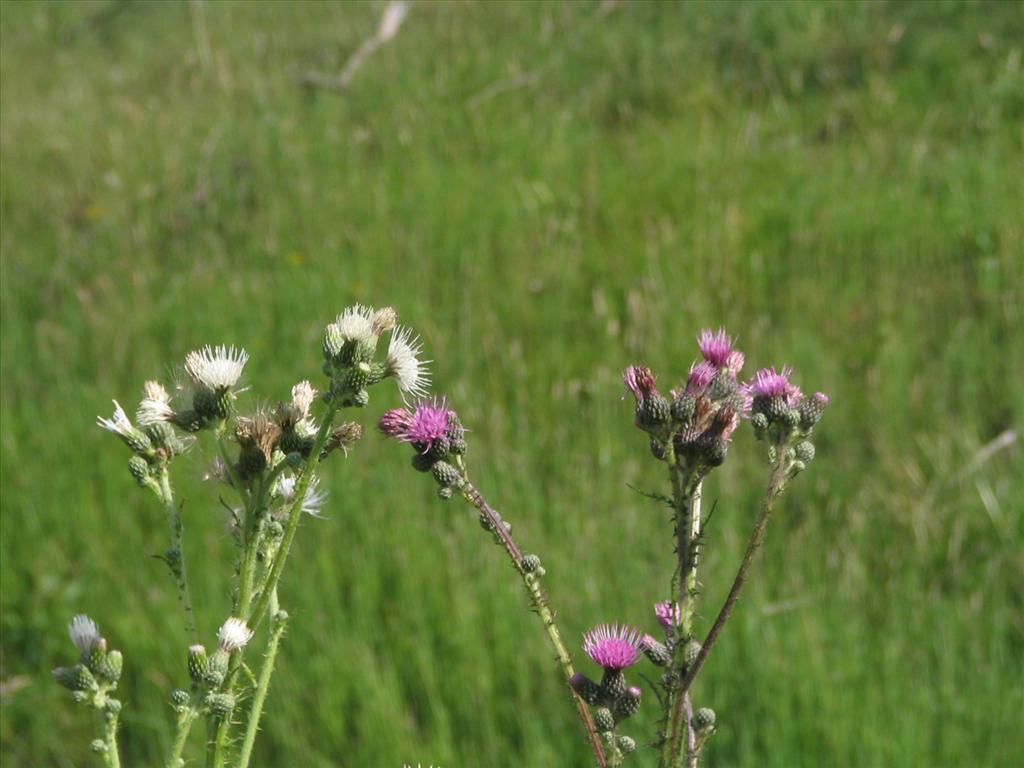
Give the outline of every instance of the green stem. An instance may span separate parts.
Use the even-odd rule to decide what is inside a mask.
[[[280,613],[275,590],[272,594],[269,607],[271,615],[272,628],[263,666],[260,671],[257,685],[250,710],[248,722],[239,758],[237,764],[238,768],[247,768],[251,755],[256,736],[263,707],[268,690],[280,639],[284,632],[288,618]]]
[[[176,727],[176,731],[170,754],[166,762],[166,768],[180,768],[181,760],[185,745],[193,723],[198,713],[191,705],[179,714]]]
[[[104,722],[106,751],[104,753],[104,762],[108,768],[120,768],[120,763],[116,733],[119,719],[117,714],[109,715],[104,714]]]
[[[524,583],[535,611],[543,622],[548,640],[555,652],[556,657],[568,684],[575,673],[571,658],[563,642],[552,611],[535,575],[524,570],[522,565],[523,555],[498,512],[491,507],[469,479],[464,466],[459,462],[463,477],[463,484],[460,490],[462,496],[486,518],[490,528],[498,538]],[[573,698],[599,768],[607,768],[608,764],[602,743],[586,702],[570,687]]]
[[[767,523],[770,517],[775,499],[779,496],[784,488],[790,468],[788,449],[784,446],[778,446],[779,456],[762,500],[758,516],[744,555],[727,598],[697,656],[680,685],[682,692],[688,692],[716,641],[723,626],[729,617],[745,582],[754,557],[763,541]]]
[[[333,418],[339,407],[332,401],[329,405],[316,436],[313,447],[296,484],[295,498],[289,511],[285,532],[263,589],[259,596],[254,609],[245,617],[248,623],[251,617],[255,619],[255,624],[250,623],[250,628],[255,629],[267,609],[272,594],[276,588],[298,526],[306,493],[312,480],[313,470],[318,462],[331,430]]]
[[[191,644],[198,643],[198,636],[188,580],[183,544],[183,525],[179,507],[175,504],[168,474],[166,469],[160,473],[159,489],[161,498],[165,505],[171,536],[171,549],[169,554],[168,563],[178,585],[178,596],[184,610],[186,630]]]
[[[674,630],[672,669],[679,675],[685,664],[685,648],[691,638],[697,580],[698,553],[696,544],[700,531],[701,499],[701,481],[695,473],[679,465],[674,456],[670,460],[670,476],[673,492],[673,506],[675,510],[676,545],[678,565],[674,582],[681,623]],[[676,677],[668,693],[661,735],[661,753],[659,765],[665,768],[673,765],[683,737],[684,721],[688,739],[691,728],[685,714],[686,701]]]

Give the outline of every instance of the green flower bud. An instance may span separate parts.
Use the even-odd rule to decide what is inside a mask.
[[[691,395],[684,392],[678,394],[672,402],[671,407],[671,416],[676,421],[686,423],[692,419],[695,411],[696,399]]]
[[[366,389],[362,389],[352,394],[351,398],[348,400],[348,404],[354,407],[365,407],[369,402],[369,395]]]
[[[443,460],[439,460],[433,465],[432,469],[433,475],[438,484],[444,487],[454,486],[459,485],[462,479],[461,474],[457,468],[451,464]]]
[[[84,704],[88,702],[91,698],[91,694],[85,691],[76,690],[72,692],[71,696],[74,703]]]
[[[786,411],[783,417],[783,421],[786,425],[788,427],[792,428],[798,426],[800,422],[800,416],[799,411],[792,409]]]
[[[615,728],[615,721],[611,711],[605,707],[599,707],[594,712],[594,722],[598,732],[611,731]]]
[[[150,471],[148,463],[145,459],[137,455],[133,455],[128,462],[128,468],[130,473],[135,479],[139,486],[146,486],[149,481],[150,475]]]
[[[219,686],[222,682],[228,670],[229,658],[229,654],[218,648],[213,654],[208,657],[207,668],[203,680],[207,684],[214,687]]]
[[[636,743],[630,736],[621,735],[616,738],[616,745],[620,751],[625,755],[633,753],[636,748]]]
[[[106,754],[108,749],[107,744],[101,739],[94,739],[90,744],[90,751],[94,754],[102,756]]]
[[[106,663],[106,642],[101,638],[99,643],[91,649],[83,652],[80,657],[81,663],[88,667],[89,671],[95,675],[99,676]]]
[[[637,414],[638,425],[645,429],[654,428],[668,424],[671,418],[671,407],[668,401],[658,393],[653,393],[638,403]]]
[[[214,717],[222,719],[228,717],[234,709],[235,703],[235,699],[233,695],[226,693],[208,693],[204,701],[206,706]]]
[[[544,571],[540,558],[535,554],[528,554],[522,558],[521,564],[524,572],[529,573],[538,573],[543,575]]]
[[[425,454],[417,453],[413,455],[411,462],[414,469],[421,472],[426,472],[431,470],[435,459]]]
[[[581,673],[577,673],[570,679],[569,683],[575,692],[587,703],[593,705],[598,703],[601,699],[602,695],[600,686],[585,675]]]
[[[122,705],[120,701],[109,697],[104,704],[104,712],[107,717],[116,717],[121,711]]]
[[[239,475],[243,480],[247,480],[257,476],[267,468],[267,458],[261,449],[255,446],[244,448],[240,453],[237,468]]]
[[[755,431],[755,434],[758,439],[763,439],[765,431],[768,429],[769,423],[767,416],[763,413],[755,413],[751,418],[751,423]]]
[[[449,440],[449,449],[451,454],[460,456],[465,455],[468,449],[468,442],[463,438],[453,438]]]
[[[181,689],[174,689],[170,695],[170,702],[176,710],[187,707],[191,701],[191,697],[188,691]]]
[[[139,429],[133,427],[129,430],[127,430],[122,434],[122,438],[128,447],[136,454],[147,454],[152,448],[152,444],[149,438]]]
[[[640,704],[642,693],[639,687],[634,686],[630,687],[614,700],[613,710],[617,721],[621,721],[630,717],[638,711]]]
[[[443,459],[447,457],[450,451],[450,442],[447,438],[443,436],[432,441],[426,455],[436,460]]]
[[[172,418],[172,422],[184,430],[190,433],[195,433],[202,429],[205,424],[205,420],[193,409],[177,412]]]
[[[121,651],[113,650],[106,654],[103,661],[96,670],[100,678],[105,682],[111,684],[116,684],[120,678],[123,666],[123,659]]]
[[[650,637],[645,637],[643,645],[643,650],[645,654],[651,662],[658,666],[667,666],[672,658],[672,654],[667,646]]]
[[[811,462],[815,456],[815,446],[810,441],[803,441],[796,445],[794,450],[796,458],[803,462],[805,465]]]
[[[708,385],[704,394],[712,400],[717,401],[727,398],[734,393],[736,385],[735,380],[729,376],[727,371],[719,371]]]
[[[353,393],[365,389],[369,382],[371,371],[371,366],[365,362],[361,362],[355,364],[348,372],[344,380],[344,387]]]
[[[193,407],[196,417],[205,423],[215,418],[216,405],[217,395],[212,389],[202,386],[195,389],[193,396]]]
[[[454,494],[453,488],[449,486],[442,486],[437,489],[438,497],[443,500],[447,500],[451,498]]]
[[[694,713],[692,723],[695,730],[699,732],[705,731],[713,727],[716,721],[716,715],[713,709],[705,707],[699,709]]]
[[[797,460],[792,463],[791,468],[791,474],[794,476],[799,473],[806,469],[806,465],[803,461]]]
[[[601,691],[604,697],[609,700],[615,700],[625,694],[627,689],[627,685],[625,677],[621,670],[605,669],[601,684]]]
[[[201,645],[191,645],[188,651],[188,669],[190,678],[196,683],[203,682],[209,670],[209,661],[205,647]]]
[[[173,427],[168,423],[163,421],[159,421],[148,425],[144,428],[147,435],[154,445],[166,448],[177,442],[175,433]]]
[[[71,668],[63,667],[59,667],[53,670],[53,677],[59,684],[72,691],[79,692],[89,691],[96,687],[96,682],[94,677],[88,668],[81,663]]]

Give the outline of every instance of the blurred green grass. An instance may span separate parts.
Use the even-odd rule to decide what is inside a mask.
[[[149,555],[165,548],[164,520],[125,473],[126,452],[93,422],[202,342],[246,345],[255,399],[283,397],[294,380],[318,377],[319,331],[348,302],[390,303],[424,336],[437,378],[471,428],[471,463],[480,485],[547,565],[549,589],[569,639],[600,619],[651,625],[650,604],[662,591],[673,551],[664,514],[626,486],[653,488],[664,482],[621,397],[618,373],[629,361],[647,361],[668,380],[687,371],[699,326],[724,324],[739,335],[750,365],[793,363],[803,384],[832,394],[813,469],[793,486],[773,524],[752,585],[703,676],[696,699],[720,713],[710,766],[1009,766],[1024,753],[1022,464],[1019,444],[987,456],[982,447],[1021,425],[1024,120],[1024,6],[1018,3],[632,4],[602,14],[598,4],[416,4],[397,38],[372,56],[343,97],[298,86],[308,68],[336,71],[378,22],[381,4],[145,3],[5,3],[0,7],[2,327],[2,746],[5,767],[87,764],[91,725],[49,678],[49,669],[71,657],[64,626],[74,612],[89,611],[126,658],[123,746],[127,765],[158,764],[171,735],[167,691],[183,682],[184,637],[166,568]],[[545,645],[505,564],[463,505],[441,503],[399,450],[370,433],[347,460],[328,469],[330,520],[305,522],[281,595],[294,620],[274,679],[257,765],[586,766],[586,751]],[[732,576],[765,474],[758,448],[745,433],[705,494],[717,504],[703,567],[706,627]],[[229,609],[222,581],[233,556],[216,499],[201,485],[202,449],[178,467],[199,617],[209,637]],[[655,730],[651,703],[629,729],[641,742]],[[375,391],[365,424],[397,397]]]

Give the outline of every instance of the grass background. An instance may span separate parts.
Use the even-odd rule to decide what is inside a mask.
[[[75,612],[88,611],[126,658],[122,744],[127,766],[159,765],[172,733],[167,692],[184,681],[184,636],[170,578],[154,554],[166,547],[163,517],[125,472],[126,450],[93,424],[114,397],[133,406],[141,385],[205,342],[245,345],[255,400],[282,397],[298,378],[319,379],[319,333],[334,313],[353,301],[393,305],[424,337],[437,381],[472,427],[470,464],[481,486],[547,566],[547,584],[568,639],[601,619],[654,627],[649,605],[664,592],[673,550],[664,512],[626,486],[663,487],[617,380],[626,363],[648,361],[667,383],[687,372],[700,326],[726,324],[755,365],[793,363],[803,386],[831,393],[814,464],[783,500],[749,589],[698,685],[697,704],[716,708],[721,726],[707,753],[708,766],[1011,766],[1024,752],[1020,715],[1024,700],[1024,471],[1019,444],[983,451],[1023,419],[1024,6],[1018,3],[724,4],[493,4],[417,3],[396,39],[368,60],[345,95],[305,91],[297,82],[308,68],[336,71],[379,21],[380,3],[4,3],[0,6],[2,325],[2,750],[5,767],[88,765],[92,723],[49,678],[49,669],[73,658],[64,625]],[[255,764],[270,766],[587,766],[585,746],[521,589],[464,504],[440,502],[400,449],[369,432],[349,458],[326,469],[330,519],[305,521],[283,584],[282,603],[294,617],[273,684]],[[703,566],[705,629],[725,594],[767,473],[760,449],[745,430],[704,493],[717,504]],[[214,491],[200,484],[207,448],[176,464],[200,623],[209,639],[230,607],[224,579],[234,556]],[[628,729],[641,743],[655,731],[651,701]],[[367,425],[398,396],[379,387],[361,420]],[[640,750],[635,765],[654,765],[653,752]]]

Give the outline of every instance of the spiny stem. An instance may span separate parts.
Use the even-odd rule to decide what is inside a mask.
[[[280,613],[275,589],[271,596],[269,608],[273,625],[267,647],[264,663],[260,671],[258,681],[249,715],[249,719],[237,765],[240,768],[247,768],[254,744],[263,707],[268,690],[279,642],[287,624],[287,619]]]
[[[463,475],[463,484],[460,490],[462,496],[485,517],[491,530],[495,533],[523,581],[533,606],[543,622],[548,639],[553,648],[567,682],[576,674],[570,656],[563,642],[552,611],[535,575],[524,570],[522,553],[498,512],[491,507],[469,479],[464,466],[459,462]],[[586,703],[571,687],[570,689],[599,768],[607,768],[608,764],[606,760],[603,746]]]
[[[178,595],[185,614],[185,624],[190,643],[194,644],[198,642],[198,637],[188,581],[183,542],[183,525],[179,508],[175,504],[168,474],[165,468],[160,474],[159,488],[161,498],[165,505],[171,537],[172,560],[169,565],[178,585]]]
[[[333,400],[328,407],[316,436],[312,449],[296,485],[294,500],[290,509],[284,535],[264,586],[254,608],[244,617],[254,630],[265,613],[284,566],[302,514],[302,508],[313,474],[313,470],[318,462],[331,430],[333,418],[337,412],[338,407]]]
[[[724,624],[728,619],[745,582],[754,557],[763,541],[768,520],[772,511],[774,502],[784,488],[789,468],[788,452],[784,446],[780,446],[778,459],[762,500],[758,516],[744,555],[727,598],[697,656],[680,685],[682,691],[688,691],[700,671]]]
[[[179,768],[179,762],[183,753],[185,745],[193,723],[199,712],[191,705],[179,713],[176,726],[176,731],[170,754],[165,764],[166,768]]]

